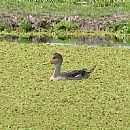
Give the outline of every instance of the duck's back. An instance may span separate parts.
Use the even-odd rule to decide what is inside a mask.
[[[90,75],[94,70],[96,66],[97,65],[93,66],[90,70],[84,69],[71,71],[65,72],[62,73],[63,77],[64,77],[69,80],[80,80],[85,78],[85,79],[89,77]]]
[[[71,80],[79,80],[84,78],[87,71],[86,69],[81,69],[83,70],[78,70],[70,71],[62,73],[62,74],[66,79]]]

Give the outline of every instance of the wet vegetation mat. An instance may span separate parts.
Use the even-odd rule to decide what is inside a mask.
[[[44,130],[42,129],[51,130],[58,130],[62,129],[73,130],[87,130],[85,129],[92,130],[128,130],[130,125],[130,99],[130,49],[114,48],[108,48],[104,47],[100,48],[88,48],[76,46],[77,47],[67,46],[52,46],[40,44],[16,44],[0,42],[0,46],[0,99],[1,109],[0,113],[1,121],[0,128],[3,130]],[[54,66],[52,65],[44,66],[43,63],[48,60],[48,59],[53,52],[58,52],[63,55],[64,59],[62,70],[64,71],[83,68],[91,68],[96,62],[97,64],[96,69],[88,79],[79,81],[49,81],[49,78],[53,70]]]
[[[5,130],[86,130],[130,130],[130,50],[127,48],[130,48],[130,15],[130,4],[129,0],[61,0],[1,0],[0,3],[0,107],[0,129]],[[43,63],[47,61],[52,53],[58,52],[63,55],[64,59],[62,71],[66,71],[85,68],[89,69],[95,64],[97,64],[96,69],[88,79],[76,81],[50,81],[49,78],[53,71],[54,67],[53,65],[43,65]],[[51,46],[57,43],[63,44],[65,46]],[[114,46],[124,46],[121,48],[110,48]],[[100,45],[105,47],[95,48],[92,47]],[[81,45],[91,46],[91,48],[85,47]],[[71,46],[68,44],[75,45],[79,45],[81,46]],[[42,44],[44,43],[49,43],[52,45]]]

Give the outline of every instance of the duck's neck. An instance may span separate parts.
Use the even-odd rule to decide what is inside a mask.
[[[55,67],[52,77],[53,75],[54,78],[62,76],[61,75],[60,71],[61,67],[61,64],[56,64]]]

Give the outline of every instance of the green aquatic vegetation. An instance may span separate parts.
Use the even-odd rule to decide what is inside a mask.
[[[37,43],[46,42],[59,43],[72,44],[77,43],[77,40],[80,39],[80,43],[83,45],[86,44],[84,40],[84,38],[92,36],[91,37],[92,40],[95,37],[100,37],[105,38],[105,37],[109,39],[109,41],[106,40],[106,42],[104,41],[102,45],[102,43],[97,45],[102,46],[115,46],[115,45],[119,46],[119,44],[124,46],[127,45],[129,46],[130,44],[130,39],[129,34],[127,34],[116,32],[111,32],[97,31],[93,31],[91,32],[79,30],[67,31],[60,31],[58,30],[54,32],[55,31],[49,30],[43,30],[40,32],[34,32],[36,31],[30,32],[26,32],[22,31],[18,33],[17,31],[9,32],[0,32],[1,37],[1,41],[5,41],[11,42],[15,40],[11,40],[12,38],[16,40],[18,44],[19,43],[24,43],[39,42]],[[39,38],[41,37],[42,39]],[[86,41],[87,43],[87,40]]]
[[[123,33],[127,33],[127,28],[128,30],[127,23],[125,22],[119,22],[121,23],[117,22],[113,22],[107,25],[109,29],[109,30],[114,32],[119,31]]]
[[[130,39],[129,35],[123,35],[117,34],[114,38],[113,36],[113,40],[116,42],[125,44],[130,45]]]
[[[16,30],[10,31],[8,31],[8,30],[0,32],[0,35],[4,35],[7,36],[5,35],[18,36],[26,37],[33,36],[43,36],[45,35],[50,36],[55,38],[62,37],[77,37],[89,35],[96,36],[106,36],[106,35],[122,37],[125,36],[129,36],[130,34],[119,33],[118,31],[113,31],[115,32],[109,31],[111,32],[107,31],[95,31],[79,30],[81,29],[67,31],[65,30],[56,30],[48,29],[50,30],[42,29],[41,30],[37,32],[37,31],[26,32],[22,30],[14,31]]]
[[[52,43],[75,43],[76,41],[76,39],[83,37],[100,37],[104,37],[108,38],[109,36],[109,41],[106,41],[106,43],[102,43],[106,46],[113,46],[117,44],[118,45],[120,44],[125,46],[126,45],[130,45],[130,34],[128,34],[120,33],[119,31],[115,32],[97,31],[92,31],[78,30],[64,31],[56,30],[56,31],[49,29],[51,30],[42,30],[39,32],[33,31],[29,32],[21,31],[12,31],[10,32],[6,31],[0,32],[0,35],[4,37],[0,39],[2,40],[0,41],[11,41],[13,40],[8,40],[12,37],[14,39],[15,36],[16,38],[18,43],[30,43],[32,38],[37,37],[42,37],[42,40],[44,36],[46,40],[45,41],[41,40],[38,38],[40,43],[43,42],[50,42],[50,39]],[[35,43],[37,41],[36,39]],[[82,40],[84,41],[83,43],[86,41]],[[99,45],[101,45],[100,42]],[[9,36],[10,38],[7,37]]]
[[[25,21],[23,20],[20,25],[20,28],[26,31],[27,32],[34,30],[33,29],[32,25],[27,21]]]
[[[65,36],[59,36],[61,37],[57,37],[56,40],[55,38],[53,42],[56,43],[70,43],[75,42],[75,37]]]
[[[130,35],[130,21],[128,21],[127,24],[127,33],[129,33]]]
[[[29,43],[30,41],[29,37],[20,37],[19,39],[19,43]]]
[[[126,34],[130,34],[130,22],[128,21],[124,21],[126,22],[113,22],[108,24],[107,26],[109,30],[113,32],[117,32]]]
[[[54,37],[58,37],[71,36],[76,36],[74,37],[80,36],[91,35],[95,35],[99,36],[102,35],[100,36],[111,35],[115,35],[120,34],[115,32],[101,31],[93,31],[79,30],[81,29],[67,31],[65,30],[55,30],[55,31],[51,29],[48,30],[44,29],[42,31],[41,29],[38,33],[37,31],[26,32],[22,30],[11,31],[9,32],[8,30],[0,32],[0,35],[8,35],[23,36],[40,36],[45,35]],[[121,33],[120,35],[122,35]]]
[[[128,130],[130,125],[129,120],[129,111],[130,105],[129,101],[130,95],[130,53],[129,49],[109,48],[104,47],[100,48],[93,48],[65,46],[51,46],[35,44],[17,44],[0,42],[0,65],[1,63],[0,72],[0,82],[1,88],[0,95],[1,109],[0,113],[1,119],[1,126],[0,126],[2,130],[22,129],[41,130],[45,129],[49,130],[54,129],[60,130],[61,129],[76,130],[74,129],[83,130],[89,129],[96,130],[101,130],[99,129],[108,130],[106,129],[115,130],[115,129],[122,130]],[[52,53],[57,52],[62,54],[64,58],[63,66],[62,71],[84,68],[91,68],[96,62],[97,64],[96,69],[88,79],[79,81],[49,81],[49,78],[53,70],[54,66],[52,65],[44,66],[43,63],[47,61]]]
[[[67,31],[79,29],[79,25],[77,23],[71,22],[58,22],[58,23],[54,25],[54,29],[59,30],[67,30]]]
[[[95,35],[99,34],[99,32],[94,31],[96,32],[90,32],[79,30],[72,30],[68,31],[64,30],[55,30],[55,31],[50,29],[48,30],[44,29],[38,32],[36,31],[26,32],[22,30],[18,31],[20,30],[16,31],[9,31],[11,32],[7,31],[4,31],[0,32],[0,35],[8,35],[23,36],[41,36],[45,35],[54,37],[58,37],[71,36],[76,36],[74,37],[79,36],[81,36],[89,34]],[[100,35],[107,33],[109,32],[100,32]]]

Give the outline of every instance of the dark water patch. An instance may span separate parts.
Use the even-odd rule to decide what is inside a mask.
[[[47,36],[41,36],[43,37],[39,36],[22,36],[8,35],[4,36],[6,35],[0,35],[0,39],[1,43],[3,41],[9,42],[24,43],[43,43],[52,42],[50,41],[54,38]]]
[[[42,43],[53,45],[70,45],[79,46],[96,47],[101,47],[106,46],[104,47],[109,47],[130,48],[130,36],[122,36],[124,35],[116,36],[108,35],[104,36],[90,35],[80,37],[64,36],[60,36],[56,38],[50,37],[45,35],[43,36],[30,36],[24,37],[26,36],[20,37],[22,36],[8,35],[0,35],[0,40],[1,42],[5,41],[7,42],[24,43],[29,44],[33,43],[34,44],[38,44]]]

